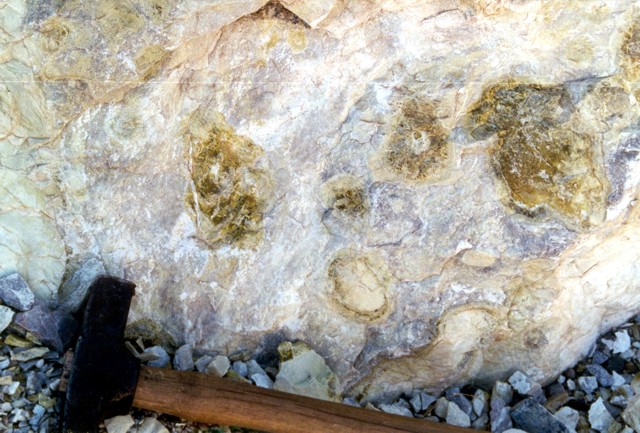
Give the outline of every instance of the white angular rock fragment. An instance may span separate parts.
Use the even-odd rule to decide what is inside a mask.
[[[575,409],[568,407],[561,407],[554,415],[554,417],[564,424],[570,431],[575,431],[578,422],[580,417],[579,413]]]
[[[629,427],[633,428],[636,432],[640,432],[640,394],[630,399],[627,407],[622,414],[622,418]]]
[[[612,346],[612,350],[614,354],[627,352],[631,346],[631,340],[627,330],[623,330],[615,333],[615,339]]]
[[[206,373],[214,375],[218,377],[222,377],[228,373],[230,366],[230,360],[225,356],[221,355],[217,355],[207,366],[205,371]]]
[[[341,400],[341,389],[339,380],[327,365],[322,357],[303,343],[296,343],[284,342],[278,347],[282,360],[273,389],[336,402]]]
[[[169,430],[161,423],[157,419],[150,417],[146,417],[141,425],[137,428],[137,433],[169,433]]]
[[[104,422],[108,433],[127,433],[131,427],[133,427],[135,423],[131,415],[126,415],[118,416],[105,420]]]
[[[445,420],[447,424],[462,427],[471,427],[471,422],[470,417],[463,411],[453,402],[449,402],[448,405],[447,412]]]
[[[194,366],[193,355],[193,349],[191,345],[185,344],[177,349],[174,355],[173,365],[176,370],[189,371],[193,370]]]
[[[21,275],[17,273],[13,273],[1,278],[0,279],[0,299],[5,304],[19,311],[27,311],[32,307],[35,301],[35,297],[28,284]]]
[[[0,306],[0,332],[4,331],[11,323],[13,319],[15,313],[14,312],[11,308],[4,306]]]
[[[409,417],[413,417],[412,412],[408,408],[401,404],[395,403],[393,404],[381,404],[379,407],[380,410],[387,413],[403,416]]]
[[[598,398],[590,407],[588,414],[588,417],[591,428],[600,432],[606,432],[614,421],[614,419],[609,412],[604,404],[602,398]]]

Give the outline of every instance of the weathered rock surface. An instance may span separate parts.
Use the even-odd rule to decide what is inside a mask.
[[[640,13],[633,0],[534,2],[481,0],[306,2],[162,0],[34,2],[11,0],[0,9],[0,274],[21,273],[40,300],[73,308],[83,296],[68,281],[84,286],[88,276],[103,271],[134,280],[138,286],[130,320],[157,322],[177,343],[212,352],[273,351],[280,341],[301,339],[321,354],[349,392],[373,398],[422,386],[438,390],[473,378],[479,383],[506,378],[517,369],[539,383],[559,373],[587,351],[598,334],[640,310],[640,109]],[[615,350],[625,347],[622,336]]]

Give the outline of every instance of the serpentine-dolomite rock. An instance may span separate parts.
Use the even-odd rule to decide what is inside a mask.
[[[103,0],[99,2],[7,0],[0,7],[0,275],[20,272],[40,299],[66,309],[80,302],[71,281],[86,281],[100,270],[135,281],[139,285],[129,320],[162,330],[164,340],[226,355],[242,349],[258,355],[273,354],[281,341],[302,340],[325,358],[347,393],[373,399],[421,387],[440,389],[454,383],[493,381],[519,369],[538,382],[549,379],[588,351],[598,334],[640,310],[640,10],[633,0],[518,1],[514,0],[323,0],[305,1]]]

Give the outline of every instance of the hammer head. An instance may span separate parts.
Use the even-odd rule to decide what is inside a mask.
[[[63,432],[97,432],[99,423],[105,418],[128,413],[132,405],[139,372],[139,362],[124,345],[124,332],[135,284],[115,277],[99,276],[90,287],[80,334],[76,346],[66,392],[66,400],[63,412]]]

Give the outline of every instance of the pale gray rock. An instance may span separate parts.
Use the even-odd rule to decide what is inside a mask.
[[[65,311],[77,312],[86,297],[90,286],[96,277],[107,273],[102,262],[96,258],[88,258],[79,264],[78,268],[69,279],[66,280],[61,287],[59,295],[61,299],[62,307]]]
[[[623,377],[615,371],[612,374],[612,388],[615,389],[625,384],[626,382],[625,378]]]
[[[40,300],[36,300],[35,305],[29,310],[15,315],[15,323],[35,336],[38,340],[62,354],[73,340],[79,325],[77,321],[68,313],[60,309],[54,310],[50,308]]]
[[[511,429],[506,430],[502,433],[529,433],[519,429],[511,428]]]
[[[569,433],[569,429],[566,426],[532,398],[527,398],[513,407],[511,415],[515,427],[526,431],[530,433]]]
[[[108,433],[127,433],[130,428],[134,426],[135,423],[131,415],[127,414],[127,415],[118,416],[105,420],[104,422]]]
[[[503,401],[505,405],[508,405],[511,401],[513,397],[513,390],[509,383],[498,381],[493,385],[491,397],[492,401],[499,399]]]
[[[580,417],[578,412],[574,409],[569,407],[563,407],[554,413],[554,417],[564,424],[570,431],[575,431],[577,425]]]
[[[448,407],[449,402],[443,397],[441,397],[437,399],[434,409],[434,413],[439,417],[442,419],[445,419],[447,415]]]
[[[488,395],[484,390],[478,389],[475,393],[472,400],[472,404],[474,412],[478,417],[488,412],[489,408],[489,404]]]
[[[20,311],[26,311],[33,307],[35,301],[35,297],[28,284],[21,275],[17,273],[13,273],[0,278],[0,300],[8,306]]]
[[[511,408],[507,406],[508,407],[503,407],[497,410],[492,410],[490,413],[490,420],[491,432],[496,433],[502,433],[506,430],[510,429],[513,425],[511,417]]]
[[[280,345],[278,349],[282,356],[289,358],[282,362],[274,383],[274,389],[321,399],[325,400],[340,401],[342,392],[339,380],[327,365],[322,357],[302,343],[293,343],[285,342]]]
[[[195,365],[193,359],[193,349],[191,345],[185,344],[178,348],[174,354],[173,365],[174,369],[179,370],[186,371],[192,371]]]
[[[615,333],[615,339],[612,346],[612,350],[614,354],[627,352],[631,346],[631,340],[627,330],[623,330]]]
[[[600,386],[605,387],[612,387],[614,382],[613,383],[613,378],[612,374],[608,372],[605,368],[600,365],[596,364],[591,364],[586,367],[589,372],[595,376]]]
[[[463,1],[373,2],[232,0],[223,2],[142,0],[113,9],[111,1],[94,3],[18,1],[4,12],[1,28],[0,109],[0,273],[20,272],[40,300],[54,303],[68,293],[57,293],[65,276],[70,279],[88,256],[100,259],[107,273],[132,279],[140,287],[131,307],[131,321],[146,317],[160,324],[177,341],[188,341],[200,352],[247,350],[257,354],[270,338],[295,334],[317,350],[353,396],[366,389],[365,399],[410,393],[414,387],[442,390],[456,383],[503,381],[516,367],[539,384],[551,379],[587,351],[597,334],[640,307],[640,275],[638,95],[634,24],[639,18],[635,0],[586,2]],[[555,149],[557,154],[536,156],[535,149]]]
[[[410,403],[415,413],[421,412],[425,410],[433,403],[437,400],[437,398],[427,393],[423,392],[418,392],[410,399]]]
[[[229,360],[226,356],[218,355],[212,359],[212,360],[207,366],[205,370],[206,373],[211,374],[218,377],[222,377],[228,373],[231,364]]]
[[[11,323],[13,320],[15,312],[11,308],[4,306],[0,306],[0,332],[4,331]]]
[[[589,394],[593,393],[597,388],[598,390],[598,382],[595,376],[582,376],[578,378],[578,384],[583,391]]]
[[[208,355],[204,355],[200,357],[195,361],[195,367],[198,372],[204,372],[208,366],[213,360],[214,359],[212,356]]]
[[[250,376],[251,376],[255,374],[260,374],[266,376],[268,376],[267,375],[264,369],[258,364],[256,360],[252,359],[248,361],[247,361],[246,365],[248,373],[246,373]]]
[[[448,404],[447,412],[445,420],[447,424],[462,427],[471,427],[471,421],[469,415],[464,411],[455,403],[450,401]]]
[[[640,432],[640,394],[632,398],[629,402],[627,407],[622,414],[622,418],[628,426],[634,429],[636,433]]]
[[[614,421],[614,419],[611,415],[603,402],[602,398],[598,398],[595,402],[591,404],[588,414],[588,417],[591,428],[597,431],[602,432],[606,432]]]
[[[232,369],[242,377],[246,377],[248,373],[248,369],[246,363],[238,360],[239,361],[234,361],[232,365]]]
[[[509,384],[521,395],[532,395],[535,391],[540,389],[540,386],[523,373],[519,371],[517,371],[512,374],[508,380]]]
[[[137,429],[137,433],[169,433],[169,430],[161,423],[157,419],[150,417],[146,417],[142,423]]]
[[[257,386],[268,389],[274,389],[274,383],[271,379],[270,377],[263,373],[253,373],[255,374],[250,374],[250,378],[254,383]]]
[[[391,404],[381,404],[379,407],[380,410],[387,413],[403,416],[409,417],[413,417],[412,412],[405,406],[401,404],[397,403]]]
[[[147,364],[152,367],[163,368],[170,364],[170,357],[164,348],[156,345],[151,347],[145,348],[144,353],[155,355],[155,359],[148,361]]]

